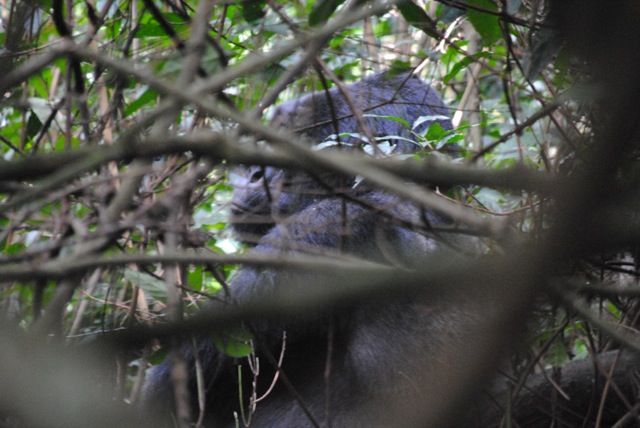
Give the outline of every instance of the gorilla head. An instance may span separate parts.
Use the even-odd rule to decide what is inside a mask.
[[[356,107],[362,111],[365,124],[378,143],[388,142],[396,153],[410,153],[419,150],[419,135],[425,132],[431,124],[438,123],[445,130],[453,129],[447,110],[437,92],[417,77],[406,73],[394,75],[378,73],[346,87]],[[247,243],[254,244],[279,221],[294,212],[298,212],[324,195],[349,190],[354,184],[353,177],[339,177],[335,175],[319,177],[303,172],[252,165],[236,183],[231,205],[231,223],[239,238]],[[305,140],[318,144],[333,136],[337,145],[354,148],[363,146],[363,132],[359,128],[355,115],[342,93],[336,87],[325,91],[313,93],[285,103],[276,107],[272,123],[300,134]],[[444,149],[455,155],[457,147],[450,145]]]

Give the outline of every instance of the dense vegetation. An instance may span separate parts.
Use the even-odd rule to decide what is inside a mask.
[[[489,253],[468,263],[422,269],[416,281],[440,297],[450,290],[493,296],[479,305],[479,334],[453,362],[457,373],[435,402],[416,400],[416,425],[442,423],[465,407],[488,370],[508,371],[509,388],[495,392],[500,410],[482,411],[490,426],[512,418],[521,427],[552,419],[560,426],[632,426],[639,408],[630,375],[640,343],[637,331],[639,311],[636,250],[639,239],[638,193],[640,36],[635,30],[640,8],[632,3],[562,2],[503,0],[364,2],[244,1],[175,3],[171,1],[44,2],[14,1],[1,4],[4,48],[0,54],[0,343],[0,426],[143,426],[142,416],[126,403],[137,404],[146,370],[166,357],[168,345],[191,333],[223,329],[231,320],[298,311],[338,302],[349,292],[315,294],[224,312],[204,320],[190,317],[224,287],[240,263],[291,265],[301,268],[331,269],[334,259],[272,260],[248,256],[228,226],[228,209],[235,176],[242,165],[268,165],[353,173],[428,208],[446,212],[465,232],[489,241]],[[423,134],[419,153],[398,155],[382,144],[374,156],[326,156],[268,125],[272,106],[308,92],[355,81],[372,72],[413,70],[436,89],[451,108],[454,132],[435,125]],[[355,283],[351,295],[367,298],[394,284],[371,283],[369,288]],[[462,149],[461,157],[428,154],[453,143]],[[372,266],[351,261],[343,266],[365,275]],[[247,340],[240,338],[233,352],[248,353]]]

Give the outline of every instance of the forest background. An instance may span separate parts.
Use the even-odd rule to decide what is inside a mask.
[[[640,76],[640,7],[630,2],[568,1],[553,5],[541,0],[353,1],[262,1],[230,2],[2,0],[0,42],[0,238],[0,410],[7,413],[4,424],[22,421],[28,426],[143,426],[146,422],[128,405],[137,403],[146,371],[167,356],[165,344],[175,333],[223,326],[233,319],[307,309],[343,298],[344,293],[298,296],[294,306],[288,301],[222,314],[205,325],[187,322],[243,263],[287,263],[280,260],[253,260],[229,230],[228,207],[238,166],[258,164],[352,172],[429,208],[434,204],[474,234],[494,242],[490,255],[451,270],[425,273],[423,283],[480,290],[489,283],[499,303],[491,308],[499,322],[486,327],[486,347],[469,349],[459,387],[474,393],[473,379],[506,358],[510,367],[512,403],[518,403],[521,388],[537,376],[585,369],[576,376],[595,388],[546,382],[552,392],[534,403],[552,417],[578,394],[589,395],[576,417],[587,426],[600,426],[614,408],[619,426],[635,421],[639,406],[633,376],[636,360],[632,351],[640,351],[637,248],[640,238],[638,149]],[[426,152],[454,142],[464,150],[461,158],[396,155],[388,152],[356,161],[324,158],[320,151],[295,149],[268,124],[270,106],[325,87],[357,81],[367,74],[391,69],[412,70],[439,92],[451,110],[455,131],[433,128],[421,138]],[[440,424],[466,401],[453,397],[438,414]],[[291,260],[297,267],[330,266],[331,260]],[[363,299],[384,285],[351,290]],[[263,138],[284,149],[273,151],[256,142]],[[427,183],[448,188],[434,198]]]

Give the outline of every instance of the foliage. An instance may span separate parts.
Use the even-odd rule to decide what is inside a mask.
[[[584,81],[580,63],[563,50],[562,40],[539,29],[548,12],[541,2],[531,2],[455,1],[398,2],[395,8],[379,2],[304,1],[218,2],[67,2],[54,1],[13,3],[2,11],[9,18],[2,37],[0,127],[0,320],[36,337],[63,337],[72,345],[124,329],[177,322],[194,313],[224,287],[242,258],[243,245],[236,241],[226,221],[234,174],[239,165],[275,162],[289,166],[312,168],[313,153],[298,160],[284,137],[277,141],[267,123],[271,105],[341,81],[352,82],[371,72],[393,68],[414,70],[437,90],[451,107],[456,130],[448,133],[434,127],[424,136],[424,151],[411,157],[421,175],[379,162],[373,164],[379,173],[393,172],[398,180],[412,180],[426,194],[430,183],[442,184],[439,198],[450,205],[449,214],[471,232],[493,240],[496,254],[508,254],[518,241],[547,246],[544,233],[558,223],[559,182],[579,175],[594,144],[591,106],[579,95],[560,97],[575,83]],[[614,231],[587,251],[573,247],[548,271],[563,278],[572,273],[579,289],[548,296],[544,279],[531,293],[546,301],[538,310],[528,348],[513,359],[517,371],[531,362],[559,366],[576,355],[595,354],[610,346],[609,336],[596,334],[587,321],[636,327],[638,305],[633,296],[594,292],[593,283],[617,285],[635,281],[634,243],[617,237]],[[135,402],[154,344],[150,341],[126,351],[122,360],[128,367],[126,388],[118,389],[118,398]],[[463,157],[436,162],[424,153],[452,142],[463,148]],[[584,308],[567,303],[584,286],[599,298],[585,301]],[[242,335],[231,351],[246,356],[248,338]],[[262,140],[286,149],[275,154]],[[477,220],[472,225],[463,222],[471,211]],[[622,169],[634,183],[635,171]]]

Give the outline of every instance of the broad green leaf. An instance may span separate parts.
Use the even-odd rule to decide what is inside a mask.
[[[195,269],[188,271],[188,283],[191,288],[197,290],[201,290],[203,283],[203,267],[198,265]]]
[[[129,281],[134,285],[139,287],[147,293],[155,298],[161,297],[166,295],[166,282],[158,278],[143,272],[137,271],[127,268],[126,267],[123,274],[125,279]]]
[[[499,24],[499,20],[497,15],[469,8],[467,10],[467,15],[471,23],[481,36],[485,46],[488,46],[497,42],[502,36],[502,32]],[[497,6],[490,0],[469,0],[469,4],[477,6],[482,9],[498,12]]]
[[[434,122],[429,127],[426,134],[425,135],[428,141],[440,141],[444,136],[447,131],[442,127],[440,123]]]
[[[408,0],[398,2],[397,8],[408,23],[414,26],[430,36],[437,39],[440,38],[436,22],[427,15],[423,8]]]
[[[147,37],[159,37],[166,36],[166,33],[162,27],[158,24],[153,22],[151,23],[141,24],[137,32],[136,33],[136,37],[142,38]]]

